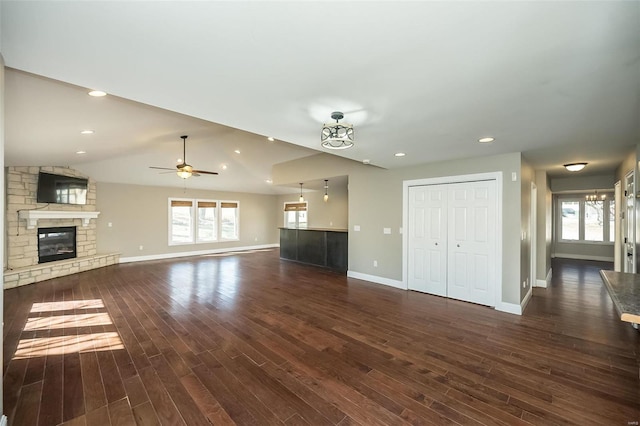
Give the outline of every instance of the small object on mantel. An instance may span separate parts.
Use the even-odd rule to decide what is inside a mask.
[[[640,274],[627,273],[605,270],[601,270],[600,273],[606,288],[622,321],[631,322],[637,330],[640,321]]]

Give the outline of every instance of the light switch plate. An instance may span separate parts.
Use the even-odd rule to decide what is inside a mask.
[[[383,233],[386,234],[391,234],[391,228],[383,228]]]
[[[354,231],[360,231],[360,226],[358,225],[354,225]]]

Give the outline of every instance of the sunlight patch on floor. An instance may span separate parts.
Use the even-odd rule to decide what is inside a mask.
[[[124,345],[117,332],[113,331],[105,331],[105,327],[114,327],[113,322],[101,299],[57,302],[34,303],[22,332],[22,335],[13,359],[20,359],[96,351],[119,350],[124,349]],[[96,332],[86,332],[92,327],[97,327]],[[102,310],[102,312],[86,312],[86,310]]]

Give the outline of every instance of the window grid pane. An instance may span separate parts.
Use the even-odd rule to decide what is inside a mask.
[[[203,204],[199,203],[198,212],[197,240],[200,242],[209,242],[217,240],[216,210],[216,207],[199,207]]]
[[[221,238],[225,240],[229,240],[238,239],[237,208],[221,207]],[[224,207],[225,203],[222,204]]]
[[[563,201],[561,204],[562,217],[561,226],[561,240],[579,240],[579,229],[580,207],[579,201]]]
[[[189,243],[193,241],[192,234],[192,219],[191,214],[192,210],[191,207],[181,206],[173,206],[171,209],[171,218],[172,222],[171,231],[171,243]]]
[[[609,241],[614,243],[615,239],[615,200],[609,200]]]
[[[585,201],[585,241],[604,241],[604,201]]]

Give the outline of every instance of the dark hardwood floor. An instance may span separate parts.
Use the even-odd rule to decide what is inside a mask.
[[[523,316],[511,315],[480,306],[363,282],[313,267],[278,260],[278,250],[268,251],[119,265],[5,291],[4,376],[4,408],[11,425],[187,425],[230,424],[255,425],[277,424],[296,425],[501,424],[505,425],[534,424],[628,425],[640,421],[640,333],[618,319],[597,271],[611,265],[576,261],[556,261],[553,265],[553,283],[549,289],[534,289],[533,297]]]

